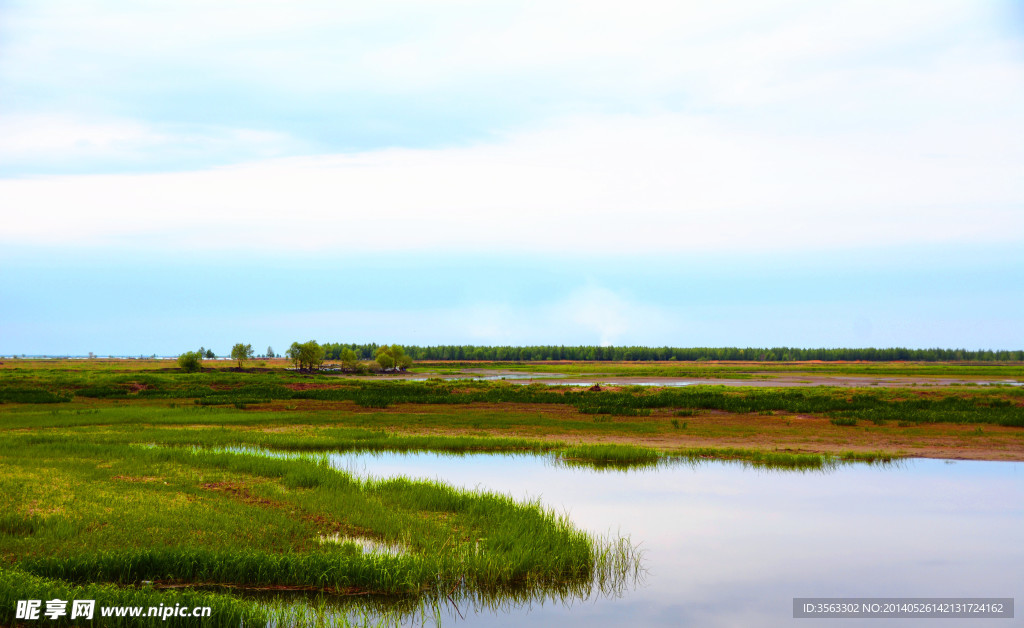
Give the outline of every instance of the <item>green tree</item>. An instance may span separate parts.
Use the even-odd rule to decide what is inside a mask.
[[[383,371],[391,371],[395,366],[395,360],[389,352],[385,348],[381,348],[386,350],[381,351],[379,350],[375,358],[375,360],[380,366]]]
[[[324,360],[325,354],[325,350],[314,339],[304,343],[293,342],[286,354],[288,358],[292,360],[296,368],[300,370],[310,370],[319,369]]]
[[[214,359],[217,357],[216,356],[212,350],[213,349],[207,349],[205,353],[205,358],[208,359]]]
[[[252,359],[254,354],[251,344],[236,343],[232,348],[231,353],[231,358],[238,361],[238,367],[243,369],[244,362],[245,360]]]
[[[340,355],[340,359],[343,365],[343,368],[347,370],[357,370],[359,367],[358,357],[354,350],[346,347],[341,350]]]
[[[380,366],[385,371],[396,369],[402,371],[406,370],[413,362],[400,345],[395,344],[389,346],[384,344],[376,349],[375,360]]]
[[[268,346],[266,354],[267,359],[268,358],[275,358],[276,356],[272,347]]]
[[[203,355],[199,352],[188,351],[178,356],[177,362],[180,368],[189,373],[201,370]]]

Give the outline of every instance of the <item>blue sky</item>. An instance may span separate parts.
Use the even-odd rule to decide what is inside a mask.
[[[306,2],[0,2],[0,353],[174,354],[201,344],[225,353],[234,341],[281,349],[296,340],[408,343],[890,346],[1018,349],[1024,346],[1024,9],[1014,2],[513,2],[419,1],[360,3]]]

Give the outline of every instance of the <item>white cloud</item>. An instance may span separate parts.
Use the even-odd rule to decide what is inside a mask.
[[[607,252],[664,255],[686,250],[758,251],[944,242],[1019,242],[1023,233],[1024,79],[1017,41],[990,37],[994,8],[967,0],[920,2],[576,2],[372,2],[340,7],[335,3],[263,1],[210,3],[187,0],[171,3],[60,2],[18,7],[1,27],[0,87],[12,94],[57,94],[36,112],[5,104],[0,122],[0,169],[70,163],[171,164],[251,162],[230,167],[162,174],[77,176],[0,179],[1,243],[91,245],[109,247],[386,251]],[[471,98],[546,103],[517,128],[493,128],[488,140],[472,145],[420,150],[390,149],[315,157],[269,158],[309,153],[311,143],[278,131],[280,120],[256,116],[243,127],[173,123],[182,106],[202,113],[206,91],[245,104],[260,97],[286,102],[325,103],[381,97],[415,121],[405,102]],[[310,129],[333,128],[329,112],[302,123]],[[169,96],[147,118],[150,89]]]
[[[212,154],[237,158],[241,155],[269,158],[283,155],[303,147],[301,143],[282,133],[242,128],[219,127],[208,125],[151,125],[137,120],[57,114],[17,114],[0,117],[0,135],[4,140],[0,145],[0,167],[17,167],[32,164],[45,166],[54,162],[66,163],[100,161],[137,165],[149,163],[163,164],[169,160],[207,158]]]
[[[973,0],[878,2],[852,0],[823,3],[796,0],[728,2],[645,0],[631,2],[556,0],[540,3],[494,0],[484,3],[455,0],[396,0],[362,3],[253,1],[212,3],[195,1],[126,3],[53,1],[41,6],[27,5],[12,11],[6,24],[0,75],[15,84],[52,86],[80,96],[77,106],[93,106],[111,86],[115,97],[129,99],[166,84],[190,89],[229,86],[243,94],[315,97],[343,93],[348,100],[369,94],[461,96],[467,94],[534,101],[552,99],[555,110],[569,103],[626,103],[643,108],[683,95],[688,105],[751,108],[768,102],[791,101],[795,87],[822,80],[845,67],[923,69],[935,54],[958,44],[985,60],[997,9]],[[1004,53],[992,58],[1010,64]]]
[[[47,115],[17,115],[0,118],[0,133],[5,140],[0,148],[0,159],[11,161],[56,153],[68,154],[78,151],[95,154],[116,151],[121,146],[129,145],[150,147],[167,140],[166,136],[159,134],[135,121],[105,121],[85,123],[63,116]]]
[[[916,128],[901,132],[822,137],[785,137],[737,131],[718,119],[667,114],[653,117],[607,116],[568,119],[547,129],[512,135],[493,143],[452,149],[371,151],[357,154],[263,161],[234,167],[182,173],[43,177],[0,181],[5,223],[0,238],[2,244],[67,244],[147,248],[214,247],[256,250],[269,246],[299,251],[370,251],[611,252],[662,255],[685,250],[772,250],[947,242],[1016,242],[1024,232],[1024,192],[1019,185],[1024,149],[1014,136],[986,123],[955,129]]]

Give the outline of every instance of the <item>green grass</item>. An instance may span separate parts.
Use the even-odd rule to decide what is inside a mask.
[[[506,403],[574,406],[579,412],[643,417],[655,409],[682,411],[718,410],[733,413],[758,413],[767,415],[778,412],[831,415],[876,421],[900,420],[927,423],[983,423],[1024,428],[1024,388],[991,387],[934,391],[926,396],[902,389],[854,389],[831,387],[795,388],[744,388],[707,386],[643,389],[633,386],[621,391],[594,391],[538,384],[521,385],[504,382],[487,382],[431,380],[419,382],[354,380],[332,375],[305,376],[286,371],[253,373],[220,372],[187,374],[174,372],[115,374],[103,371],[18,370],[7,369],[0,380],[0,402],[57,404],[71,399],[142,402],[164,399],[191,399],[195,405],[245,408],[272,401],[312,400],[326,402],[351,402],[365,408],[384,409],[400,404],[485,404]],[[294,390],[285,384],[313,384],[327,387]],[[563,372],[577,365],[557,365]]]
[[[106,582],[134,592],[140,583],[299,587],[346,594],[435,595],[454,588],[495,593],[514,590],[540,592],[552,587],[586,587],[609,576],[610,561],[622,559],[603,541],[576,529],[564,518],[534,502],[517,502],[508,496],[455,489],[435,482],[359,479],[331,467],[324,456],[298,453],[283,457],[260,453],[132,444],[139,433],[128,430],[116,438],[110,432],[73,439],[57,433],[14,434],[0,445],[0,566],[33,575],[40,587],[84,587]],[[472,451],[522,446],[522,442],[498,439],[481,448],[481,439],[454,439],[433,443],[449,450]],[[324,543],[328,536],[373,540],[402,551],[365,551],[357,542]],[[305,442],[282,434],[277,444],[295,447]],[[351,444],[366,435],[349,432]],[[192,431],[192,440],[202,440],[203,432]],[[153,439],[156,428],[141,435]],[[164,436],[184,436],[164,429]]]
[[[330,467],[325,457],[305,452],[346,450],[401,451],[428,449],[450,453],[509,451],[548,455],[557,463],[607,470],[624,470],[724,458],[764,468],[799,469],[828,467],[843,460],[870,459],[856,454],[839,457],[729,449],[692,449],[665,453],[646,447],[622,445],[583,445],[498,438],[405,436],[355,429],[327,429],[309,433],[269,433],[240,429],[115,425],[97,429],[80,427],[10,432],[0,443],[0,559],[8,573],[29,574],[40,589],[105,586],[110,605],[130,594],[149,606],[172,597],[138,588],[149,580],[160,586],[190,584],[243,587],[286,586],[338,593],[371,593],[427,599],[454,588],[468,595],[549,596],[568,591],[587,591],[620,581],[639,565],[633,548],[622,540],[593,538],[536,502],[519,503],[506,496],[455,489],[434,482],[360,479]],[[241,615],[262,618],[267,608],[232,605],[232,596],[221,596],[230,625]],[[398,552],[368,551],[345,538],[373,540]],[[265,450],[213,450],[210,446],[272,448],[285,456]],[[103,421],[104,411],[72,416]],[[342,543],[323,543],[325,536],[340,536]]]
[[[837,426],[841,426],[848,427],[857,425],[857,419],[852,417],[835,417],[830,419],[830,424]]]
[[[580,445],[567,447],[558,452],[557,456],[562,462],[593,467],[613,467],[626,468],[650,466],[664,460],[664,454],[651,448],[628,445],[608,444],[604,445]]]
[[[109,584],[75,584],[53,578],[41,577],[17,568],[0,564],[0,625],[15,625],[15,611],[18,600],[95,600],[94,621],[87,625],[79,619],[72,622],[69,613],[55,622],[41,614],[37,623],[48,626],[92,625],[101,626],[220,626],[265,625],[286,615],[265,606],[229,596],[194,590],[158,591],[152,588],[121,587]],[[148,617],[149,607],[172,607],[179,605],[186,607],[210,607],[210,618]],[[106,606],[142,607],[143,617],[102,617],[100,608]]]
[[[861,462],[886,464],[894,462],[897,458],[893,455],[876,452],[842,452],[836,455],[769,451],[738,448],[683,448],[667,454],[667,458],[695,462],[713,460],[732,460],[751,467],[780,470],[808,470],[832,468],[841,463]]]

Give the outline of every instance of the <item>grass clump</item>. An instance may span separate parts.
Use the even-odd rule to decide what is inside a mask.
[[[649,448],[630,445],[611,444],[593,445],[586,444],[568,447],[556,454],[560,460],[567,463],[598,467],[609,466],[629,467],[651,465],[658,463],[664,457],[659,451]]]
[[[711,459],[730,460],[760,468],[785,469],[819,469],[826,468],[834,464],[834,460],[829,456],[818,454],[770,451],[738,448],[686,448],[674,451],[672,455],[676,458],[692,462],[697,462]]]

